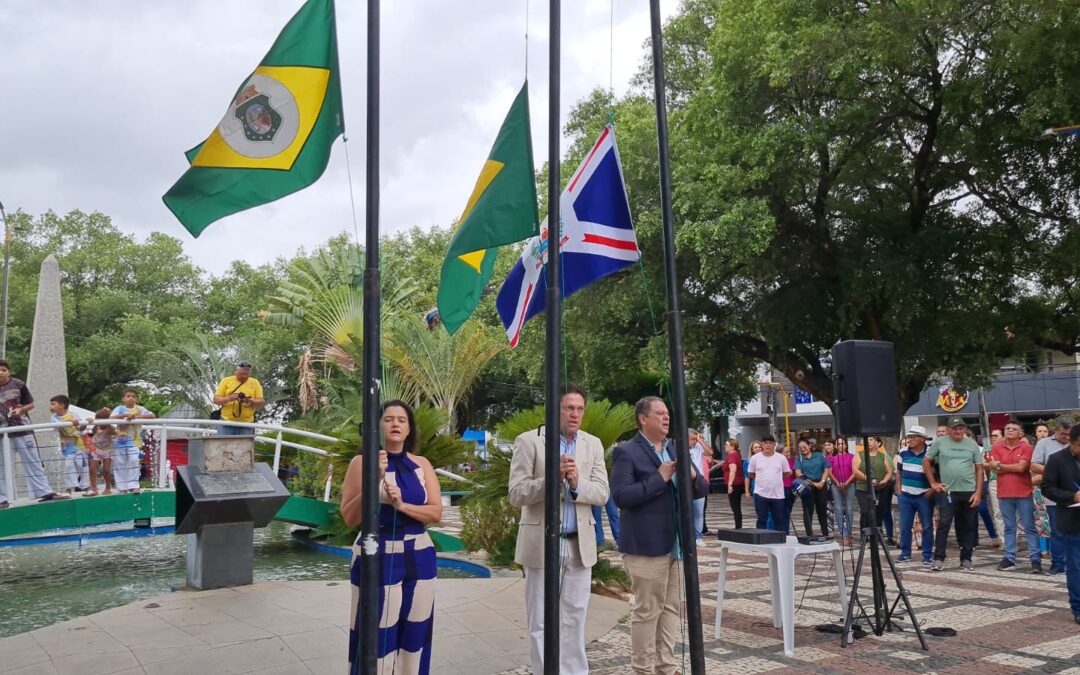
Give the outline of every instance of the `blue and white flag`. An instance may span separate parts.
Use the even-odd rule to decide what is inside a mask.
[[[564,298],[600,279],[632,264],[640,258],[612,125],[607,125],[575,173],[560,198],[562,229],[560,248],[562,255],[562,294]],[[497,308],[512,348],[517,346],[524,322],[545,310],[548,228],[546,219],[541,226],[541,234],[527,242],[521,257],[510,272],[497,297]]]
[[[1069,126],[1054,128],[1049,128],[1044,132],[1044,136],[1066,136],[1070,135],[1075,136],[1080,136],[1080,125],[1073,125]]]

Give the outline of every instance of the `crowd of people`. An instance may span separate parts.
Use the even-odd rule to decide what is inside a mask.
[[[1035,446],[1026,438],[1021,424],[1013,420],[992,432],[986,449],[977,445],[966,423],[957,417],[939,427],[934,437],[918,424],[909,429],[896,453],[889,453],[881,436],[868,436],[866,446],[849,453],[846,438],[825,438],[820,447],[810,438],[800,438],[795,455],[768,435],[751,445],[749,461],[743,461],[737,440],[726,441],[723,469],[736,528],[743,527],[741,496],[753,496],[758,527],[794,532],[797,528],[788,521],[797,498],[801,499],[805,535],[813,536],[813,515],[818,516],[819,534],[834,536],[841,544],[852,544],[854,506],[859,505],[861,531],[872,522],[886,532],[889,543],[899,549],[901,563],[912,558],[913,542],[927,568],[942,569],[943,554],[934,555],[935,532],[955,524],[960,542],[978,542],[977,517],[982,517],[991,544],[1004,549],[999,569],[1015,569],[1017,521],[1027,539],[1032,573],[1042,573],[1042,557],[1051,557],[1050,575],[1065,573],[1063,545],[1054,535],[1055,507],[1041,495],[1042,476],[1048,457],[1067,446],[1072,420],[1065,415],[1054,420],[1054,433],[1045,422],[1035,427]],[[967,570],[971,556],[965,545],[961,552],[961,567]],[[900,525],[895,527],[892,505],[894,496],[899,505]],[[747,491],[743,482],[748,480],[753,488]]]
[[[983,521],[991,544],[1003,552],[997,570],[1017,570],[1018,534],[1023,531],[1031,574],[1066,575],[1071,609],[1080,624],[1080,505],[1080,450],[1080,429],[1069,416],[1060,416],[1051,426],[1040,422],[1034,429],[1034,444],[1025,436],[1022,424],[1014,419],[992,432],[986,447],[980,447],[962,417],[953,417],[932,436],[921,425],[913,425],[899,444],[899,451],[890,454],[882,437],[870,436],[850,454],[845,439],[825,439],[819,450],[811,439],[799,439],[796,454],[786,447],[778,449],[773,436],[751,443],[749,460],[744,462],[737,441],[727,440],[723,468],[736,528],[744,526],[740,498],[744,491],[753,498],[757,527],[791,533],[798,529],[789,521],[796,498],[802,499],[804,534],[814,536],[813,517],[816,513],[820,535],[835,537],[842,545],[851,545],[855,504],[860,514],[859,531],[876,524],[898,551],[897,562],[913,561],[913,547],[920,555],[923,567],[931,571],[943,571],[954,527],[961,570],[973,570],[972,554],[979,541],[979,518]],[[893,496],[898,499],[898,524],[894,521]],[[1049,569],[1043,570],[1044,556],[1050,560]]]
[[[87,496],[138,493],[143,470],[144,440],[141,427],[136,421],[155,418],[154,413],[138,403],[138,390],[124,389],[120,405],[98,409],[92,417],[82,418],[73,410],[69,396],[61,394],[50,397],[49,406],[52,422],[67,425],[57,428],[62,466],[60,477],[63,492],[59,493],[51,488],[34,432],[30,430],[9,432],[12,448],[21,460],[29,498],[42,502],[70,498],[75,492]],[[253,423],[256,412],[265,405],[261,383],[251,375],[251,363],[242,362],[237,365],[233,374],[222,379],[216,387],[213,404],[221,407],[212,414],[213,418],[222,420],[219,435],[238,435],[251,433],[250,428],[236,423]],[[0,358],[0,423],[6,427],[31,425],[28,414],[35,406],[34,399],[24,381],[11,376],[10,363]],[[0,510],[11,505],[6,492],[4,465],[0,461]],[[132,424],[108,422],[104,420],[124,420]]]
[[[153,418],[154,414],[138,403],[138,391],[128,388],[123,394],[121,404],[111,409],[106,407],[96,412],[93,418],[99,422],[91,426],[92,420],[80,418],[71,408],[71,403],[67,395],[56,395],[50,398],[49,407],[52,422],[66,424],[57,429],[62,465],[60,473],[65,495],[52,490],[33,430],[8,432],[12,447],[21,460],[28,496],[40,502],[67,499],[77,492],[89,495],[139,492],[143,440],[139,424],[102,424],[100,420],[112,419],[130,421]],[[0,417],[7,427],[31,425],[28,413],[35,407],[34,399],[24,381],[11,376],[10,363],[0,359]],[[0,462],[0,510],[9,507],[3,462]],[[104,488],[99,494],[98,477],[103,478]]]
[[[887,531],[889,545],[899,547],[898,562],[911,561],[914,546],[928,570],[943,570],[952,528],[956,529],[961,570],[971,570],[980,507],[988,506],[986,521],[995,545],[1004,549],[999,571],[1015,569],[1018,521],[1026,536],[1032,572],[1042,573],[1038,517],[1045,508],[1051,574],[1067,573],[1070,608],[1080,624],[1080,506],[1080,455],[1080,429],[1067,416],[1037,428],[1034,448],[1018,422],[1008,422],[987,449],[978,447],[963,419],[956,417],[930,435],[922,426],[911,426],[896,452],[889,452],[885,439],[875,436],[849,450],[846,439],[799,440],[794,453],[769,436],[753,443],[745,460],[735,439],[726,441],[723,453],[710,453],[698,432],[690,429],[692,514],[698,539],[707,532],[704,516],[710,472],[721,470],[736,528],[744,527],[743,498],[753,498],[757,527],[792,532],[790,518],[796,498],[802,501],[805,534],[830,535],[851,545],[857,504],[861,530],[875,524]],[[560,673],[588,673],[584,636],[592,568],[604,538],[601,518],[606,510],[634,595],[631,613],[631,671],[638,673],[670,673],[676,670],[674,650],[681,618],[681,562],[685,545],[680,539],[679,479],[666,406],[659,397],[644,397],[635,405],[636,435],[612,448],[609,468],[600,440],[580,429],[587,395],[571,385],[560,398]],[[380,668],[400,673],[429,673],[433,630],[435,561],[425,526],[440,521],[442,513],[439,486],[429,462],[419,454],[411,407],[395,400],[383,405],[380,422],[385,447],[380,454],[379,563],[382,575],[378,604]],[[509,503],[521,509],[515,560],[524,569],[526,616],[533,672],[544,672],[545,428],[539,427],[515,438],[508,485]],[[347,524],[360,523],[362,457],[353,458],[344,483],[341,510]],[[358,672],[360,575],[367,558],[359,539],[353,548],[354,603],[349,657],[353,672]],[[893,495],[898,499],[899,518],[894,520]]]

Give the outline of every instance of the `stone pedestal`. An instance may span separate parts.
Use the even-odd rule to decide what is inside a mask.
[[[187,534],[186,579],[188,587],[199,589],[209,589],[253,584],[253,523],[240,523],[202,526],[197,534]]]
[[[176,490],[176,534],[187,535],[187,585],[198,590],[251,584],[253,580],[253,528],[266,526],[289,497],[289,493],[267,464],[254,462],[254,436],[225,436],[191,440],[189,447],[189,465],[178,467]]]

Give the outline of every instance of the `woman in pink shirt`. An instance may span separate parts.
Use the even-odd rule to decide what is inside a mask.
[[[852,469],[852,463],[854,456],[846,451],[846,444],[842,438],[837,441],[837,451],[832,455],[828,457],[833,482],[831,488],[834,505],[834,514],[836,521],[836,532],[844,546],[852,544],[852,534],[854,506],[856,499],[854,482],[855,478]]]
[[[788,516],[789,529],[787,534],[794,534],[791,525],[791,515],[795,501],[796,496],[793,489],[795,460],[794,453],[790,447],[785,446],[782,450],[783,455],[788,461],[791,473],[785,475],[783,483],[784,487],[785,503]]]

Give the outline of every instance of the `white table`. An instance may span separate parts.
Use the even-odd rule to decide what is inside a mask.
[[[834,541],[818,544],[805,545],[799,543],[796,537],[788,536],[785,544],[752,544],[721,541],[721,548],[715,612],[714,639],[719,639],[727,567],[728,551],[736,551],[768,555],[773,613],[773,626],[783,630],[784,654],[789,657],[794,656],[794,565],[796,556],[829,552],[833,557],[842,612],[846,617],[848,601],[840,546]]]

